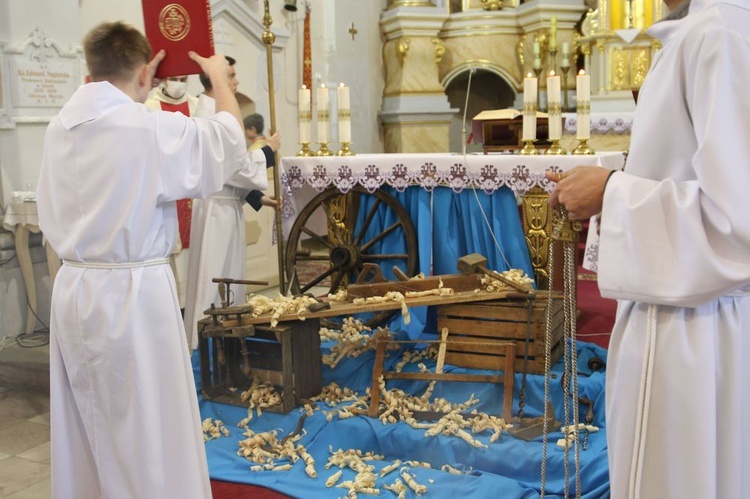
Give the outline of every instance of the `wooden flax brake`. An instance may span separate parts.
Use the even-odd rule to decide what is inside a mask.
[[[377,344],[373,372],[373,380],[371,390],[371,399],[368,413],[369,417],[377,417],[380,398],[380,386],[379,379],[381,375],[387,380],[392,379],[423,380],[471,382],[503,383],[504,388],[502,415],[503,419],[507,422],[511,422],[512,412],[514,379],[515,342],[499,342],[495,341],[483,343],[471,342],[471,346],[486,345],[487,350],[497,354],[504,353],[503,365],[497,367],[503,371],[503,375],[477,374],[459,374],[438,372],[434,373],[385,371],[383,369],[388,343],[421,344],[425,343],[456,344],[462,344],[467,342],[458,341],[424,340],[392,340],[380,339]],[[440,358],[437,365],[441,365]]]

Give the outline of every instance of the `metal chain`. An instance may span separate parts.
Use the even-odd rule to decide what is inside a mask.
[[[568,376],[568,383],[563,383],[564,427],[573,428],[574,457],[576,492],[576,498],[581,498],[580,463],[580,443],[578,429],[579,412],[578,399],[576,319],[576,275],[575,246],[577,241],[578,222],[571,222],[563,210],[553,212],[553,225],[552,242],[549,248],[548,268],[549,290],[546,314],[545,343],[544,413],[542,458],[540,488],[540,497],[545,497],[547,451],[549,430],[548,423],[550,400],[550,372],[552,340],[552,314],[553,294],[552,289],[554,261],[554,243],[558,240],[562,243],[563,263],[563,290],[564,368],[563,379]],[[569,498],[570,466],[570,447],[566,445],[564,453],[564,498]],[[569,402],[571,385],[572,380],[573,403],[572,410]]]
[[[572,419],[574,451],[575,478],[576,484],[576,497],[581,498],[580,461],[580,443],[578,426],[579,418],[578,379],[576,324],[576,279],[575,242],[564,242],[564,273],[565,303],[566,331],[569,335],[570,370],[567,371],[572,389],[573,410]],[[568,400],[567,394],[564,399]],[[566,454],[566,464],[568,459]]]
[[[549,431],[548,424],[550,400],[550,379],[552,336],[552,308],[553,304],[552,281],[554,262],[554,252],[551,244],[548,253],[548,260],[547,273],[549,285],[547,304],[545,315],[545,345],[544,368],[544,389],[543,412],[543,428],[542,451],[540,486],[540,497],[543,499],[545,496],[548,435]]]

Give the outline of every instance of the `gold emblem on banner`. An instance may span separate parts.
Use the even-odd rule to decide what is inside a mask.
[[[159,27],[161,32],[164,37],[171,41],[177,41],[181,40],[187,36],[190,30],[191,24],[189,15],[185,8],[178,4],[172,3],[164,7],[161,12],[159,18]]]

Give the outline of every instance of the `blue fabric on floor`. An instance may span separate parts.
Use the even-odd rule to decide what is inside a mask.
[[[377,471],[398,459],[430,462],[433,469],[410,468],[418,482],[428,486],[426,497],[453,499],[457,495],[474,498],[539,498],[542,438],[527,442],[504,433],[497,442],[489,444],[489,432],[475,436],[490,447],[478,450],[456,437],[424,437],[424,430],[413,429],[404,423],[383,425],[379,420],[364,416],[328,422],[320,409],[304,421],[306,435],[300,442],[315,459],[318,477],[312,480],[304,473],[304,464],[299,460],[289,472],[249,472],[252,463],[236,454],[243,431],[235,425],[247,415],[247,409],[203,400],[200,404],[202,416],[221,419],[230,431],[230,436],[206,443],[210,474],[213,479],[265,486],[294,497],[305,498],[332,498],[345,496],[345,489],[325,487],[325,480],[339,468],[324,469],[331,449],[355,448],[384,455],[384,461],[373,461]],[[594,425],[601,429],[589,435],[587,451],[581,452],[581,482],[584,499],[609,497],[609,486],[604,414],[604,394],[605,372],[598,371],[579,377],[579,395],[594,400]],[[502,386],[488,383],[438,382],[434,392],[434,397],[444,397],[454,402],[464,402],[473,393],[481,402],[476,409],[499,416],[502,404]],[[353,389],[362,394],[372,381],[373,351],[359,357],[344,359],[334,370],[323,365],[323,384],[334,382]],[[559,431],[549,434],[546,497],[562,497],[564,484],[564,451],[554,444],[562,435]],[[264,412],[262,416],[253,418],[249,428],[256,432],[278,429],[280,437],[295,430],[301,414],[299,409],[286,415]],[[526,416],[540,416],[543,409],[544,377],[530,374],[527,378]],[[560,375],[562,367],[560,361],[553,369],[551,398],[558,422],[564,417]],[[592,357],[606,358],[606,351],[593,344],[578,343],[580,371],[586,373],[588,359]],[[428,383],[420,381],[392,380],[387,388],[399,387],[412,394],[421,395]],[[444,463],[471,472],[465,475],[452,475],[438,470]],[[514,415],[518,409],[518,397],[523,375],[515,374]],[[400,351],[389,353],[386,363],[387,370],[400,360]],[[397,476],[393,473],[377,481],[378,486],[393,482]],[[570,495],[574,494],[572,451],[570,461]],[[446,365],[446,372],[478,372]],[[347,468],[340,480],[352,479],[355,473]],[[434,371],[435,362],[427,359],[424,364]],[[408,364],[403,371],[417,371],[416,365]],[[585,408],[581,405],[579,418],[583,420]],[[328,411],[332,409],[321,404],[321,410]],[[406,497],[417,497],[410,491]]]

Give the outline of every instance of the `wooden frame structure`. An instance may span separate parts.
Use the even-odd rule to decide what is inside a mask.
[[[418,340],[387,340],[381,339],[377,344],[373,372],[373,380],[371,390],[371,399],[368,413],[369,417],[377,417],[380,398],[380,388],[379,379],[382,375],[385,380],[393,379],[471,382],[502,383],[504,388],[502,414],[503,419],[508,423],[511,419],[512,415],[513,393],[515,369],[514,365],[516,344],[512,342],[489,342],[480,344],[486,347],[488,352],[504,355],[502,368],[503,374],[499,375],[483,374],[459,374],[438,372],[434,373],[383,371],[388,344],[393,343],[419,344],[424,343],[437,343],[442,345],[440,346],[467,343],[462,341]],[[471,346],[477,346],[481,343],[472,342]],[[442,366],[439,360],[438,366]]]

